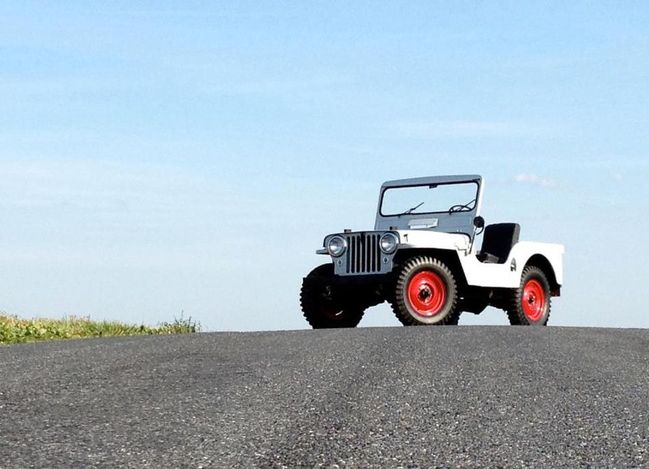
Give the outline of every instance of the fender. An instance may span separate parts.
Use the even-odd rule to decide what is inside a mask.
[[[480,262],[475,255],[458,253],[459,257],[468,285],[473,286],[496,288],[519,288],[521,276],[523,270],[533,256],[541,256],[547,260],[553,270],[554,277],[558,286],[563,285],[563,255],[565,251],[564,246],[557,244],[530,242],[519,242],[512,249],[505,263],[501,264],[490,264]]]

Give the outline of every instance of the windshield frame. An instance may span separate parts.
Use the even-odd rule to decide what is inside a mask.
[[[379,216],[386,218],[395,217],[400,218],[406,216],[420,216],[440,214],[459,213],[470,213],[478,209],[480,190],[481,186],[479,182],[474,180],[468,180],[466,181],[443,182],[437,183],[411,184],[397,185],[393,185],[386,187],[382,190],[379,205]],[[409,210],[406,208],[403,212],[392,214],[387,214],[383,213],[383,207],[385,195],[388,190],[409,188],[438,186],[463,185],[467,185],[470,184],[474,184],[476,189],[473,200],[473,208],[469,210],[464,210],[452,212],[448,210],[439,211],[421,212],[414,211],[410,213],[405,213]],[[461,201],[456,205],[462,205]]]

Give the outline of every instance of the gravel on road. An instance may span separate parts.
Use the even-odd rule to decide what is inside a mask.
[[[0,467],[365,467],[497,466],[502,467],[649,467],[649,330],[500,327],[414,327],[251,333],[209,333],[162,337],[91,339],[0,347]]]

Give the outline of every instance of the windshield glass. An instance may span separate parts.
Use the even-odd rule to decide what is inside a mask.
[[[475,209],[477,196],[478,186],[474,181],[465,183],[439,184],[418,186],[387,188],[383,194],[380,211],[382,216],[392,216],[414,214],[424,214],[458,212],[466,212]]]

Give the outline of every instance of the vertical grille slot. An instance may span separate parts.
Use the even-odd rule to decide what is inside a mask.
[[[377,273],[381,271],[381,264],[380,260],[381,256],[379,241],[380,237],[380,233],[355,233],[345,235],[348,247],[345,257],[346,263],[345,271],[349,274],[370,273]]]
[[[361,248],[361,240],[360,235],[356,235],[358,236],[355,236],[355,244],[354,259],[353,272],[357,274],[360,270]]]
[[[371,271],[376,271],[376,264],[377,266],[376,259],[377,261],[376,255],[377,241],[377,237],[378,236],[374,235],[371,238],[371,254],[372,252],[370,267]]]
[[[348,248],[345,254],[345,258],[346,272],[348,274],[350,273],[351,265],[351,261],[352,241],[351,237],[347,236],[346,239]]]

